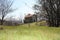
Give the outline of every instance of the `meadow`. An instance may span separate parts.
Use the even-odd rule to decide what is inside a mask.
[[[3,30],[0,30],[0,40],[60,40],[60,27],[54,27],[42,26],[38,26],[32,23],[31,25],[30,23],[30,28],[28,24],[21,25],[17,26],[0,26],[1,27],[3,27]]]

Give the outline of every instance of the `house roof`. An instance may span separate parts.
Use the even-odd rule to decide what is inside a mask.
[[[29,14],[25,16],[25,18],[29,18],[33,16],[32,14]]]

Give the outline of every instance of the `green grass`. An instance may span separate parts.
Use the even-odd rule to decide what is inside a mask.
[[[60,27],[47,27],[47,26],[36,26],[34,23],[30,25],[30,27],[28,26],[28,24],[20,25],[20,26],[2,26],[4,28],[3,30],[0,30],[0,40],[60,40]],[[1,27],[1,26],[0,27]]]

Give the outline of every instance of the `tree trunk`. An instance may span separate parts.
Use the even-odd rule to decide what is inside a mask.
[[[4,17],[3,15],[1,22],[1,25],[3,25],[4,19],[3,21]]]
[[[1,25],[3,25],[4,18],[5,14],[4,16],[4,10],[3,8],[2,13]]]

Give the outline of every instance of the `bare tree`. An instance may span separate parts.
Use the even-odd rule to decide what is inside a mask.
[[[4,18],[8,13],[13,11],[11,7],[13,3],[13,0],[0,0],[0,11],[1,21],[1,25],[3,25],[3,22]]]
[[[36,15],[36,24],[38,24],[38,22],[44,19],[45,21],[46,17],[46,12],[43,8],[41,4],[37,3],[39,4],[35,4],[33,7],[35,11]]]
[[[46,13],[46,17],[48,20],[47,21],[49,26],[55,27],[59,27],[60,21],[60,0],[38,0],[38,4],[42,6],[43,9],[42,12],[43,10],[46,11],[47,15]],[[39,9],[41,8],[36,7]]]

